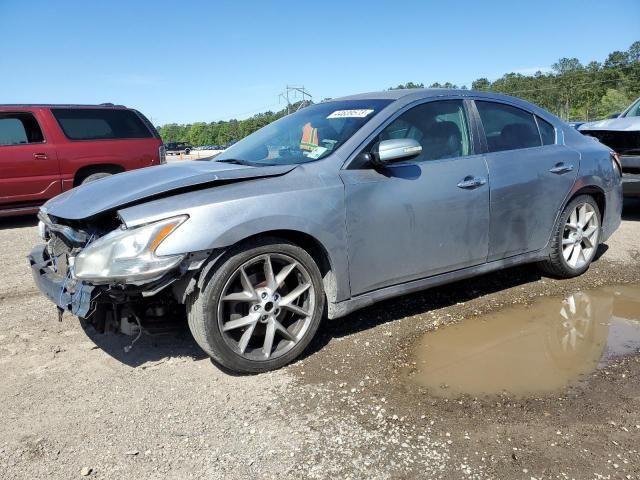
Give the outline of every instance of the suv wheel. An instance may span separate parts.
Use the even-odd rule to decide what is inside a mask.
[[[112,173],[106,172],[97,172],[88,176],[81,181],[81,184],[84,184],[107,177],[112,175]]]
[[[253,240],[228,252],[202,289],[189,297],[187,304],[189,326],[196,341],[213,359],[223,366],[236,372],[253,373],[266,371],[282,367],[300,355],[316,333],[323,315],[325,298],[320,271],[312,258],[305,250],[285,240],[270,238]]]
[[[579,275],[586,271],[595,256],[599,243],[600,236],[601,216],[599,209],[593,197],[586,195],[581,195],[572,200],[566,207],[559,219],[554,231],[550,246],[551,252],[548,259],[542,262],[540,266],[543,271],[553,276],[567,278]]]

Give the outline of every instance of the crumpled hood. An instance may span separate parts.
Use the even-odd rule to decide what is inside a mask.
[[[594,130],[626,131],[640,131],[640,117],[624,117],[622,118],[608,119],[582,124],[578,129],[579,131]]]
[[[77,187],[50,200],[42,207],[48,214],[56,217],[73,220],[84,219],[112,209],[137,203],[147,198],[161,196],[176,191],[183,192],[190,187],[196,189],[207,188],[221,182],[248,180],[256,178],[278,176],[283,175],[294,169],[296,165],[254,167],[210,161],[193,161],[145,168],[111,176]]]

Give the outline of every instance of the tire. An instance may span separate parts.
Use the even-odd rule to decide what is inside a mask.
[[[189,149],[185,149],[185,154],[188,155],[190,154],[191,150]]]
[[[198,345],[216,362],[227,369],[240,373],[259,373],[279,368],[291,362],[303,352],[315,335],[323,317],[325,297],[321,274],[318,267],[310,255],[300,247],[284,239],[272,238],[260,238],[240,244],[225,254],[212,269],[213,273],[206,279],[202,288],[189,296],[186,303],[189,327]],[[270,283],[267,271],[272,271],[271,279],[275,283]],[[267,268],[267,257],[272,268]]]
[[[560,278],[569,278],[581,275],[588,269],[595,255],[600,242],[601,230],[601,213],[598,206],[593,197],[589,195],[580,195],[572,200],[565,208],[560,216],[554,229],[550,244],[550,252],[548,258],[538,264],[540,269],[550,276]],[[583,223],[576,209],[585,207],[586,216],[589,220],[586,225],[579,226]],[[575,229],[570,226],[576,224],[581,228]],[[573,213],[577,222],[571,221]],[[582,250],[582,258],[578,251]],[[584,235],[589,233],[593,229],[592,234]],[[590,249],[586,245],[591,245]]]
[[[88,176],[81,181],[81,185],[110,176],[112,175],[112,173],[106,172],[97,172]]]

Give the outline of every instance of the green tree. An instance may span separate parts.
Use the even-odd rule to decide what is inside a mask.
[[[625,95],[622,91],[614,89],[608,89],[603,97],[601,98],[599,106],[599,113],[604,117],[609,116],[614,113],[620,112],[626,108],[631,103],[631,99]]]
[[[482,77],[472,82],[472,84],[471,88],[474,90],[489,90],[491,86],[491,82],[486,78]]]
[[[617,68],[622,67],[629,63],[629,52],[615,51],[610,53],[603,65],[608,68]]]
[[[402,89],[424,88],[424,84],[422,83],[407,82],[406,84],[400,84],[396,87],[390,87],[389,90]]]

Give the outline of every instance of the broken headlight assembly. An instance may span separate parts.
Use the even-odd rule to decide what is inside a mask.
[[[160,256],[156,255],[156,250],[160,244],[180,226],[189,217],[185,215],[171,218],[129,229],[119,229],[108,234],[91,243],[76,256],[73,262],[73,274],[76,279],[97,283],[103,283],[115,281],[126,283],[136,283],[153,280],[159,277],[167,271],[177,266],[186,255],[174,255]]]

